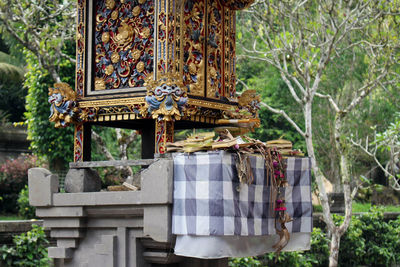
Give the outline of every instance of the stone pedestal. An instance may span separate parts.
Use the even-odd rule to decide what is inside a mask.
[[[143,172],[141,179],[142,189],[138,191],[104,192],[57,193],[57,177],[45,169],[37,168],[29,170],[29,181],[30,203],[37,207],[36,215],[44,219],[44,227],[50,230],[51,237],[57,239],[57,247],[49,247],[49,257],[55,259],[55,266],[76,267],[95,267],[106,266],[125,267],[172,266],[217,267],[228,266],[228,259],[214,260],[207,260],[179,257],[173,254],[173,247],[174,239],[171,232],[173,181],[173,163],[171,159],[159,159]]]

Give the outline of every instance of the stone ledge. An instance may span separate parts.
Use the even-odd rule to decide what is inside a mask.
[[[49,247],[48,250],[48,254],[50,258],[63,259],[67,259],[72,258],[73,254],[73,249],[69,248],[57,247]]]

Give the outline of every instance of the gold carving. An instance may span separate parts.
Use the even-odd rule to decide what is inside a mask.
[[[143,38],[147,39],[150,35],[150,29],[148,28],[144,28],[141,34]]]
[[[181,41],[183,38],[181,55],[188,55],[181,58],[180,64],[183,68],[184,84],[190,88],[190,95],[204,96],[205,91],[204,80],[205,63],[206,27],[207,22],[205,14],[206,5],[205,1],[199,1],[185,0],[183,3],[184,7],[182,11],[182,17],[181,22],[182,32]]]
[[[215,79],[216,77],[217,79],[217,73],[215,68],[213,67],[211,67],[209,71],[210,76]]]
[[[220,110],[229,110],[233,107],[231,106],[233,105],[220,103],[216,102],[213,102],[205,100],[202,100],[190,98],[188,100],[188,104],[191,105],[207,108],[215,109]]]
[[[137,65],[136,68],[138,72],[143,72],[145,67],[145,66],[144,62],[140,61]]]
[[[223,78],[224,74],[223,65],[224,64],[222,52],[221,52],[224,45],[226,45],[223,39],[227,37],[223,35],[224,22],[223,17],[224,9],[221,4],[217,1],[211,0],[207,0],[207,16],[208,20],[207,29],[207,48],[206,52],[207,76],[207,97],[210,98],[219,99],[224,96],[223,91]]]
[[[197,67],[196,66],[193,62],[189,64],[189,70],[190,74],[195,75],[197,71]]]
[[[140,6],[135,6],[132,11],[133,16],[135,16],[135,17],[139,15],[141,11],[141,10]]]
[[[118,29],[118,34],[113,38],[114,42],[116,42],[120,48],[123,48],[129,45],[132,39],[133,39],[134,33],[132,26],[128,25],[126,22],[122,22],[120,27]]]
[[[51,122],[55,122],[55,127],[58,128],[67,126],[73,122],[73,118],[78,110],[76,100],[76,94],[70,86],[66,83],[56,83],[53,88],[49,88],[49,97],[48,101],[51,105],[51,114],[49,120]]]
[[[139,59],[141,55],[141,51],[137,49],[136,49],[131,52],[131,53],[134,60],[138,60]]]
[[[111,17],[114,21],[115,20],[118,18],[119,12],[116,10],[114,10],[111,15]]]
[[[145,98],[146,102],[146,109],[151,115],[153,119],[161,119],[167,121],[180,120],[182,115],[181,112],[187,101],[187,94],[180,74],[174,74],[170,73],[158,80],[153,80],[152,76],[146,79],[146,84],[148,92]]]
[[[115,1],[113,0],[106,0],[105,4],[108,10],[109,9],[113,9],[115,6]]]
[[[133,98],[113,99],[102,100],[86,101],[79,101],[79,105],[83,110],[83,108],[94,107],[103,107],[119,105],[129,105],[138,104],[142,104],[146,103],[144,97],[135,97]]]
[[[227,119],[242,119],[257,118],[258,116],[258,110],[260,107],[259,105],[261,100],[259,95],[256,92],[256,90],[246,90],[240,95],[238,103],[239,105],[237,109],[232,108],[228,111],[224,111],[224,117]],[[258,127],[260,126],[255,126]]]
[[[106,75],[110,75],[114,72],[114,68],[113,65],[108,65],[106,68],[105,73]]]
[[[139,4],[143,4],[147,1],[145,0],[139,0],[139,2],[138,0]]]
[[[104,43],[108,43],[110,39],[110,35],[109,32],[104,32],[102,35],[102,42]]]
[[[95,80],[95,90],[104,90],[106,89],[106,85],[104,80],[101,78],[96,77]]]
[[[254,102],[261,102],[260,96],[257,94],[256,90],[246,90],[241,94],[238,102],[240,106],[245,107],[249,106]]]
[[[132,0],[121,2],[121,0],[114,0],[106,4],[106,0],[94,2],[95,11],[97,16],[96,23],[93,28],[96,32],[96,36],[101,35],[103,43],[95,37],[94,55],[95,59],[94,76],[104,80],[106,89],[118,89],[122,90],[134,87],[143,87],[144,79],[153,72],[153,68],[154,48],[155,48],[153,34],[155,25],[154,22],[155,0],[150,0],[144,1]],[[113,64],[113,68],[109,66]]]
[[[111,59],[112,63],[118,63],[120,59],[120,56],[118,52],[113,52],[111,56]]]

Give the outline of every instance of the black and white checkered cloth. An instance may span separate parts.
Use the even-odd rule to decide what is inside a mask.
[[[271,235],[276,234],[274,225],[275,220],[270,208],[269,197],[270,189],[267,185],[266,175],[263,158],[259,156],[249,156],[254,177],[254,182],[249,185],[239,183],[235,162],[236,154],[229,153],[224,151],[214,151],[212,152],[199,152],[191,154],[178,153],[174,155],[174,193],[172,227],[173,234],[179,235],[222,236],[236,235],[241,236],[248,236]],[[308,233],[312,232],[311,172],[311,162],[309,158],[288,158],[286,174],[289,185],[285,189],[285,195],[287,211],[294,221],[286,224],[289,232],[299,232]]]

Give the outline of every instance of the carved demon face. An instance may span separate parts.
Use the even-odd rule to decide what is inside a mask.
[[[63,100],[63,95],[62,97],[61,93],[54,93],[49,96],[48,101],[50,104],[54,104],[58,106],[61,105],[61,104]]]
[[[171,96],[175,99],[180,97],[183,93],[183,92],[180,88],[174,84],[170,85],[164,83],[160,86],[157,86],[154,91],[155,96],[159,99],[162,98],[164,98],[166,96]]]

